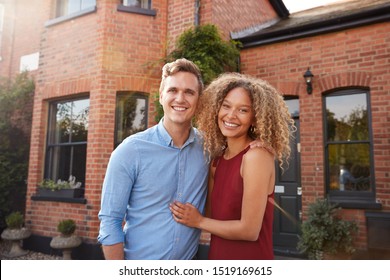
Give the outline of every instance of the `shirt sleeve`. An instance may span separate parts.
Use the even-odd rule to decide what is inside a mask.
[[[124,242],[123,223],[130,195],[136,176],[136,171],[138,164],[138,154],[136,150],[135,145],[127,141],[118,146],[111,156],[108,164],[103,184],[101,203],[101,208],[98,215],[100,222],[100,228],[98,238],[99,243],[103,245],[111,245]]]

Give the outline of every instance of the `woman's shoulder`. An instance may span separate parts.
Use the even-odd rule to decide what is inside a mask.
[[[273,150],[272,147],[258,146],[254,147],[250,147],[247,151],[244,156],[244,159],[247,161],[253,161],[262,160],[262,161],[266,160],[270,160],[274,161],[275,155]]]

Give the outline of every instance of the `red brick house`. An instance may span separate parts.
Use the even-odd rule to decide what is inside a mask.
[[[390,2],[357,0],[302,12],[290,15],[282,1],[168,0],[131,1],[127,0],[31,0],[0,0],[0,76],[11,77],[22,69],[29,69],[36,80],[26,206],[26,223],[34,234],[24,243],[27,248],[50,253],[49,241],[57,234],[56,225],[60,219],[73,218],[77,225],[77,234],[83,238],[83,244],[73,253],[79,259],[98,259],[102,257],[99,246],[96,242],[99,226],[97,215],[100,205],[100,194],[106,166],[111,152],[124,137],[154,124],[154,103],[160,80],[161,59],[172,49],[175,38],[191,26],[209,23],[219,26],[225,37],[240,40],[243,44],[241,55],[241,72],[267,79],[284,94],[299,128],[294,147],[295,155],[288,172],[278,178],[276,189],[278,204],[296,220],[294,224],[277,210],[275,226],[275,252],[282,254],[297,254],[295,248],[299,232],[299,224],[309,203],[320,197],[326,197],[341,204],[345,216],[359,222],[357,249],[376,248],[369,239],[368,221],[380,217],[382,222],[377,230],[386,232],[390,207],[390,130],[388,126],[390,106]],[[82,196],[68,198],[37,195],[37,186],[43,178],[66,179],[73,174],[82,184]],[[351,184],[341,183],[339,177],[346,169],[361,181]],[[312,92],[308,93],[303,75],[309,67],[313,75]],[[384,237],[382,243],[390,247]]]

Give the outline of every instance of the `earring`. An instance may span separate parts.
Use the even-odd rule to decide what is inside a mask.
[[[251,134],[255,134],[255,131],[256,129],[252,124],[249,131]]]

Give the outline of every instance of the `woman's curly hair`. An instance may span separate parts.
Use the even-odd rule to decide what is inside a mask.
[[[294,122],[280,93],[266,81],[246,75],[238,73],[226,73],[221,75],[216,79],[206,88],[201,100],[196,121],[199,129],[203,134],[205,143],[204,146],[205,151],[212,159],[221,155],[226,147],[226,139],[222,134],[218,126],[218,113],[222,103],[227,94],[234,88],[243,88],[250,94],[250,98],[252,102],[252,106],[255,116],[255,126],[248,131],[249,136],[253,139],[259,139],[264,145],[272,148],[281,167],[284,160],[288,159],[291,151],[289,145],[292,133],[295,129]]]

